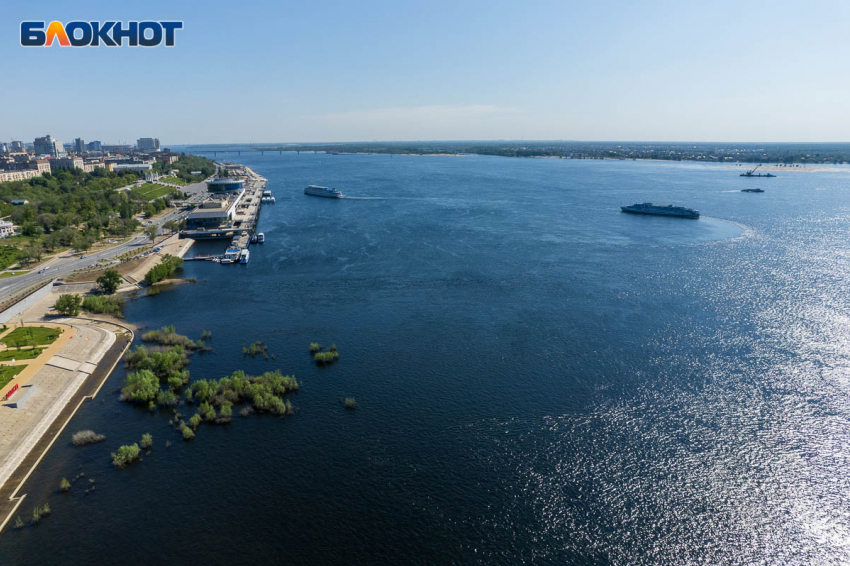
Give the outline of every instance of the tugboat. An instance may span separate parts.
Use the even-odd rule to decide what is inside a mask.
[[[655,205],[651,203],[640,203],[621,207],[622,212],[637,214],[669,216],[694,219],[699,218],[700,214],[694,209],[670,205]]]
[[[739,176],[746,177],[762,177],[769,178],[776,177],[776,175],[769,173],[756,173],[756,170],[762,165],[760,164],[754,168],[743,173]]]
[[[754,193],[761,193],[765,192],[763,189],[759,188],[746,188],[741,190],[741,192]]]

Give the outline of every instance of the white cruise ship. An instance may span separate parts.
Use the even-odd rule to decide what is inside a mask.
[[[331,198],[344,198],[344,195],[337,189],[314,185],[310,185],[304,189],[304,194],[308,195],[324,197]]]

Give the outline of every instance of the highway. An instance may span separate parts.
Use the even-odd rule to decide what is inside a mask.
[[[94,267],[97,263],[110,260],[151,242],[145,234],[140,234],[125,242],[111,248],[87,254],[81,259],[80,255],[69,252],[64,252],[38,265],[29,274],[0,279],[0,302],[36,284],[55,278],[66,276],[79,269]],[[184,187],[184,191],[192,194],[188,202],[197,202],[203,197],[205,186],[202,182]],[[172,209],[167,213],[154,219],[153,224],[161,228],[162,224],[168,221],[177,219],[182,213],[179,209]],[[146,227],[148,222],[143,220],[142,225]]]

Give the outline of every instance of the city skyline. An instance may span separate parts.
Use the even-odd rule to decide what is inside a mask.
[[[421,6],[376,2],[355,6],[333,3],[314,5],[260,3],[256,5],[150,2],[142,9],[99,2],[70,6],[45,1],[9,6],[0,55],[16,64],[23,85],[51,77],[62,96],[57,100],[52,89],[33,89],[15,103],[19,110],[0,123],[2,141],[31,140],[48,132],[59,140],[100,139],[105,143],[134,142],[140,129],[163,140],[163,146],[197,143],[298,143],[366,141],[465,140],[705,141],[710,142],[844,142],[850,129],[850,79],[832,63],[850,54],[842,26],[850,8],[839,2],[821,2],[804,12],[792,11],[791,3],[719,4],[689,7],[667,2],[603,3],[594,5],[541,2],[517,12],[508,3],[433,3]],[[19,45],[19,23],[24,20],[100,20],[179,19],[185,22],[174,48],[24,48]]]

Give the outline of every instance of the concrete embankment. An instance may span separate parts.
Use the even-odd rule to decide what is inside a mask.
[[[58,345],[45,353],[49,358],[33,371],[26,384],[29,390],[25,403],[18,407],[10,407],[8,403],[0,406],[0,534],[13,518],[26,495],[24,491],[26,482],[84,401],[95,397],[133,340],[133,331],[121,323],[79,317],[51,320],[69,329],[62,342],[57,340]]]

